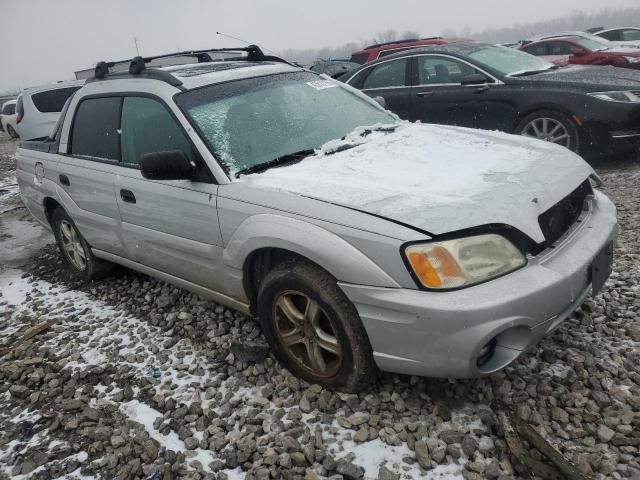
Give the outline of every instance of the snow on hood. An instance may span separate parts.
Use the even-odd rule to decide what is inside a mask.
[[[268,170],[263,173],[244,176],[239,179],[253,187],[280,190],[360,210],[401,222],[435,234],[440,234],[493,223],[512,225],[539,243],[545,239],[538,223],[538,216],[566,196],[594,172],[580,157],[561,147],[544,142],[502,133],[443,126],[402,123],[393,132],[375,131],[365,136],[360,128],[344,139],[329,142],[313,155],[296,164]],[[352,147],[341,151],[346,144]]]

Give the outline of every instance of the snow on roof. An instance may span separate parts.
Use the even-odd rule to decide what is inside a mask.
[[[301,69],[285,63],[275,62],[222,61],[215,62],[197,63],[160,68],[167,71],[182,81],[185,88],[190,89],[210,84],[223,82],[265,75],[298,71]]]

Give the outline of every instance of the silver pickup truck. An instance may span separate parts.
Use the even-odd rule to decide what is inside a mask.
[[[599,291],[610,273],[616,230],[615,206],[598,189],[598,178],[582,159],[566,149],[545,142],[498,133],[402,122],[369,98],[342,84],[249,48],[243,58],[152,69],[140,58],[133,59],[129,73],[109,73],[106,64],[69,100],[52,139],[21,144],[17,156],[17,177],[24,201],[34,218],[53,231],[67,265],[85,278],[97,277],[113,262],[159,278],[256,317],[278,360],[309,382],[352,392],[370,385],[379,370],[436,377],[471,377],[489,374],[507,366],[570,315],[590,291]]]

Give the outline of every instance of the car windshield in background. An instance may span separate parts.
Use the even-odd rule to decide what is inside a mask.
[[[344,137],[358,127],[397,123],[395,118],[336,82],[310,73],[292,73],[253,78],[203,88],[180,94],[175,100],[195,126],[209,147],[232,173],[299,152],[317,149],[330,140]]]
[[[606,43],[602,42],[598,42],[585,37],[581,37],[576,40],[578,44],[592,51],[603,51],[608,49],[610,47]]]
[[[504,75],[520,75],[545,71],[556,67],[555,65],[535,56],[508,47],[500,46],[483,46],[472,50],[468,53],[468,57],[482,64],[495,70]]]

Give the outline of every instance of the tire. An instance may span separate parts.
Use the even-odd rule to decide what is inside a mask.
[[[528,115],[519,122],[515,129],[515,133],[521,135],[552,142],[565,147],[577,153],[580,153],[581,147],[580,134],[577,124],[569,117],[563,113],[551,110],[535,111]],[[543,131],[543,125],[546,125],[547,131]]]
[[[19,135],[11,125],[6,125],[6,130],[9,135],[13,138],[19,138]]]
[[[61,207],[57,207],[53,212],[51,218],[51,224],[57,244],[66,265],[75,277],[86,280],[96,279],[101,278],[111,271],[112,265],[108,262],[99,259],[94,256],[89,245],[79,232],[73,221]]]
[[[374,382],[378,372],[373,358],[372,349],[364,328],[355,307],[339,288],[334,278],[320,268],[300,260],[291,260],[277,266],[266,275],[259,288],[256,309],[264,333],[277,359],[296,376],[330,389],[353,393],[364,390]],[[293,316],[300,320],[295,322],[288,319]]]

